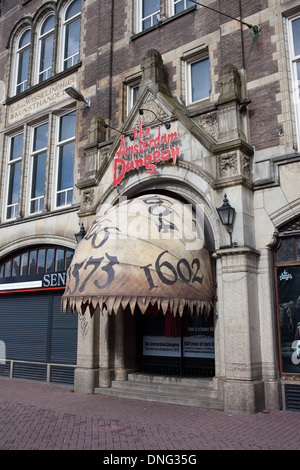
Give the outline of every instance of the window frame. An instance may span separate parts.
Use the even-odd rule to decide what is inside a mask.
[[[146,17],[143,17],[143,1],[145,0],[137,0],[137,32],[142,32],[146,31],[157,24],[159,20],[155,23],[153,23],[153,19],[155,15],[157,15],[156,16],[161,14],[161,1],[160,4],[160,8],[159,10],[152,13]],[[143,23],[146,19],[150,18],[151,24],[148,28],[143,29]]]
[[[14,70],[13,91],[13,95],[18,95],[25,91],[28,87],[29,78],[30,62],[31,51],[32,33],[32,28],[29,26],[23,28],[21,32],[17,36],[15,44],[14,63]],[[29,52],[28,58],[27,77],[25,81],[19,82],[19,78],[21,54],[23,54],[27,49]],[[24,45],[20,47],[19,45],[22,38],[29,30],[30,36],[29,42]],[[21,88],[19,92],[19,87]]]
[[[137,90],[136,93],[138,94],[140,86],[140,81],[137,82],[129,84],[128,83],[126,87],[127,91],[127,99],[126,106],[127,114],[128,116],[130,112],[136,102],[138,98],[134,93],[135,90]]]
[[[74,15],[70,18],[66,19],[67,12],[72,3],[78,0],[70,0],[65,6],[62,16],[62,30],[61,35],[60,60],[60,70],[63,71],[67,70],[71,67],[79,63],[80,59],[80,46],[81,26],[81,22],[82,8],[81,1],[79,0],[81,5],[80,12]],[[67,32],[67,26],[74,22],[79,18],[79,29],[78,33],[79,39],[79,43],[78,52],[69,57],[65,57],[66,50]],[[67,67],[67,61],[72,59],[72,64]],[[73,58],[78,56],[78,60],[75,62],[73,62]]]
[[[53,190],[54,188],[53,197],[53,209],[59,209],[72,206],[72,201],[67,203],[68,197],[67,192],[71,192],[71,198],[73,201],[74,187],[74,173],[76,153],[76,119],[77,121],[76,109],[71,109],[66,112],[57,116],[56,118],[55,141],[55,151],[54,155],[55,161],[55,169],[53,177]],[[64,189],[58,189],[59,178],[60,174],[61,157],[63,157],[61,150],[62,148],[70,143],[74,143],[73,173],[73,181],[72,186]],[[62,123],[62,119],[66,116],[73,113],[75,114],[75,122],[74,135],[71,137],[60,141],[59,139],[61,128]],[[65,193],[65,204],[58,204],[58,194]]]
[[[9,136],[9,142],[8,147],[6,169],[6,183],[5,200],[4,209],[5,213],[4,218],[6,220],[15,220],[19,216],[20,202],[20,190],[21,186],[22,172],[24,149],[24,130],[21,131]],[[18,186],[19,186],[18,203],[14,203],[10,200],[13,199],[13,190],[14,180],[12,183],[12,168],[16,169],[15,168],[17,163],[20,163],[20,170]],[[11,159],[12,153],[12,147],[13,139],[19,136],[22,136],[22,151],[21,155],[16,158]],[[13,210],[13,215],[8,215],[9,208]]]
[[[173,0],[169,0],[169,6],[170,16],[173,16],[191,8],[194,6],[196,5],[194,4],[186,6],[189,0]],[[182,11],[176,13],[175,11],[176,7],[175,5],[180,3],[182,1],[184,2],[184,7]]]
[[[51,12],[45,16],[41,22],[39,26],[37,37],[37,42],[36,65],[36,72],[35,83],[37,84],[42,83],[53,75],[53,60],[54,54],[55,32],[55,16],[54,12]],[[53,37],[52,50],[51,62],[51,66],[44,70],[40,71],[42,56],[41,58],[43,42],[51,36]],[[45,33],[41,33],[44,23],[53,15],[54,21],[53,28]],[[41,77],[46,73],[46,77],[41,79]],[[50,73],[48,74],[49,69]]]
[[[298,79],[297,64],[298,62],[300,67],[300,54],[296,55],[294,53],[294,43],[292,23],[296,20],[300,20],[300,13],[289,18],[288,19],[288,41],[290,60],[291,73],[292,87],[292,91],[294,106],[295,117],[296,129],[297,142],[298,150],[300,147],[300,69],[299,72],[299,77]]]
[[[43,212],[45,205],[46,191],[46,187],[47,167],[48,163],[49,133],[49,121],[42,121],[37,124],[31,128],[30,151],[29,175],[29,183],[27,195],[28,199],[28,214],[33,215],[38,214]],[[43,196],[33,197],[32,195],[33,187],[34,161],[37,158],[45,154],[45,164],[44,187],[44,191]],[[46,124],[48,125],[47,134],[47,141],[46,146],[36,150],[34,150],[34,140],[36,129]],[[38,210],[32,210],[31,208],[33,201],[38,201]],[[40,201],[43,200],[43,206],[44,207],[40,208]]]
[[[208,51],[204,52],[199,55],[193,56],[185,60],[185,75],[186,79],[185,88],[186,103],[188,106],[197,104],[201,103],[210,99],[211,91],[211,82],[210,65],[210,61]],[[193,89],[192,82],[192,66],[197,63],[208,60],[209,86],[209,90],[207,95],[202,98],[193,101],[192,90]]]

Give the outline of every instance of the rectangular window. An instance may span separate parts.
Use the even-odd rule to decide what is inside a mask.
[[[8,165],[8,190],[7,197],[6,214],[6,218],[9,219],[16,218],[19,213],[19,195],[20,191],[21,171],[22,160],[23,146],[23,132],[11,138],[10,143],[10,149]]]
[[[73,191],[73,176],[74,166],[75,144],[76,111],[75,111],[61,117],[60,116],[57,149],[57,171],[56,194],[56,206],[58,207],[68,205],[72,203]]]
[[[138,84],[136,85],[128,85],[127,88],[127,113],[128,115],[130,111],[134,105],[137,99],[138,94],[139,90],[139,86]]]
[[[33,129],[33,135],[31,159],[31,179],[30,202],[30,214],[40,212],[43,210],[44,206],[45,179],[46,173],[47,149],[48,135],[48,122]]]
[[[209,60],[208,58],[204,58],[196,61],[187,62],[187,104],[191,104],[205,99],[209,98],[210,92],[210,81]]]
[[[298,141],[298,147],[300,147],[300,17],[297,17],[290,20],[289,29],[290,47],[290,51],[292,67],[293,92],[294,98],[296,118],[297,131]]]
[[[138,0],[138,30],[143,31],[158,23],[158,16],[160,12],[160,0]]]

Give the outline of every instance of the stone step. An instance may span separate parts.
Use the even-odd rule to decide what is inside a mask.
[[[213,389],[213,385],[212,380],[202,379],[184,379],[173,377],[166,377],[154,376],[143,374],[129,374],[127,381],[113,381],[110,388],[97,387],[94,393],[110,396],[133,399],[183,405],[217,409],[223,410],[223,405],[222,401],[218,399],[217,391]]]

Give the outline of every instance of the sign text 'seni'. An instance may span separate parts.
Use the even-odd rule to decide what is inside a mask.
[[[154,174],[156,173],[156,164],[160,162],[166,161],[171,158],[174,166],[176,163],[176,157],[179,156],[179,146],[170,148],[170,144],[178,139],[176,132],[172,133],[167,133],[161,134],[161,129],[159,125],[158,130],[158,134],[156,138],[150,138],[150,128],[148,127],[142,130],[142,124],[140,120],[139,128],[135,127],[134,132],[133,130],[134,139],[139,139],[139,142],[127,147],[125,145],[123,134],[121,137],[121,144],[116,154],[117,156],[114,160],[114,173],[113,186],[116,186],[123,178],[125,174],[129,171],[143,167],[146,169],[145,173]],[[167,144],[168,148],[160,149],[161,145],[166,146]],[[139,156],[139,154],[146,152],[146,156]]]

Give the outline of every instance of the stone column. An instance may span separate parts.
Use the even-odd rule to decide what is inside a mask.
[[[99,346],[99,387],[110,387],[112,378],[111,359],[111,355],[112,353],[110,345],[110,321],[111,319],[106,309],[102,309],[104,310],[100,313],[100,323]]]
[[[125,355],[124,332],[124,313],[122,307],[119,307],[118,313],[115,318],[115,349],[114,374],[115,380],[127,380],[127,373],[125,367]]]
[[[217,280],[219,285],[221,283],[219,303],[219,316],[222,316],[223,332],[223,352],[224,356],[220,370],[223,375],[224,411],[230,412],[254,413],[265,409],[264,396],[264,385],[262,379],[260,330],[259,320],[257,278],[257,263],[259,254],[256,250],[245,247],[238,248],[221,249],[217,251],[216,255],[221,261],[221,272],[222,278]]]
[[[98,349],[99,321],[99,309],[97,309],[92,318],[90,315],[88,309],[85,315],[78,314],[78,335],[77,358],[77,367],[75,370],[75,391],[81,393],[93,393],[95,388],[98,384],[98,376],[99,358]]]

